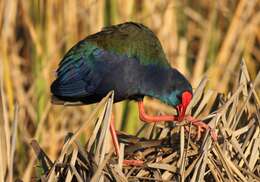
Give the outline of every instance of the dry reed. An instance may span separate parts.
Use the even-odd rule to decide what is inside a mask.
[[[259,154],[260,144],[260,120],[259,99],[256,93],[255,87],[260,83],[260,72],[253,82],[249,79],[247,70],[243,62],[241,62],[240,75],[235,93],[230,92],[227,97],[214,97],[214,93],[210,90],[205,90],[207,80],[203,79],[199,86],[195,91],[194,97],[189,107],[189,112],[207,122],[214,130],[218,132],[218,140],[213,142],[207,130],[204,136],[199,140],[192,134],[194,130],[191,125],[183,123],[176,123],[175,127],[170,126],[169,123],[154,124],[152,130],[146,127],[142,127],[136,136],[118,132],[119,140],[122,144],[119,159],[114,155],[110,145],[108,128],[111,119],[113,99],[113,93],[111,93],[99,103],[95,110],[87,121],[73,134],[67,139],[57,160],[53,163],[34,140],[33,147],[38,159],[44,168],[44,173],[40,179],[44,181],[69,181],[73,180],[82,181],[141,181],[145,180],[152,181],[222,181],[260,181],[260,175],[259,167],[260,161]],[[85,148],[80,143],[76,137],[87,128],[95,121],[97,121]],[[145,161],[143,166],[123,166],[123,159],[133,159]],[[207,104],[210,99],[214,99],[214,104],[210,109],[210,113],[203,113],[211,105]],[[138,137],[142,133],[148,133],[148,138]],[[102,106],[103,110],[98,113],[97,118],[92,118]],[[184,129],[185,125],[190,127],[189,132],[186,134]]]
[[[260,17],[259,4],[257,0],[247,0],[230,1],[226,0],[209,2],[202,0],[194,1],[168,0],[162,1],[156,0],[152,1],[146,0],[141,1],[131,0],[126,1],[120,0],[96,0],[60,1],[56,0],[48,1],[35,0],[31,1],[7,0],[0,0],[0,7],[0,126],[0,181],[11,181],[19,178],[25,181],[32,181],[43,170],[36,167],[36,158],[30,145],[32,138],[36,140],[52,161],[58,157],[63,146],[64,138],[68,132],[74,132],[88,120],[90,113],[96,106],[78,107],[59,107],[51,105],[50,100],[49,86],[55,75],[55,70],[60,59],[71,46],[87,35],[98,31],[104,26],[110,23],[114,24],[127,21],[138,21],[150,27],[160,39],[171,64],[185,73],[195,89],[205,74],[209,77],[209,87],[214,91],[207,91],[203,103],[207,103],[206,97],[216,97],[216,91],[227,93],[238,88],[239,68],[239,63],[243,55],[248,69],[249,75],[254,81],[260,69],[260,51],[259,47],[260,35]],[[137,118],[135,103],[119,103],[113,106],[117,128],[134,134],[141,125]],[[172,113],[173,109],[147,99],[147,110],[151,112],[166,111]],[[86,132],[80,134],[78,140],[81,144],[87,142],[90,136],[90,132],[86,127]],[[205,116],[213,105],[214,99],[210,99],[209,106],[205,108],[199,108]],[[231,172],[238,169],[245,175],[245,171],[240,166],[248,165],[239,161],[238,167],[232,168]],[[148,137],[153,130],[153,126],[147,126],[148,133],[140,132],[143,137]],[[180,175],[185,176],[184,167],[186,163],[183,158],[178,164],[182,166]],[[214,161],[206,166],[212,169],[216,167]],[[256,85],[254,95],[259,94],[259,86]],[[250,149],[244,155],[248,161]],[[88,128],[94,127],[94,122],[90,122]],[[232,120],[232,129],[237,124]],[[122,176],[120,170],[115,169],[118,174]],[[252,132],[251,123],[247,128]],[[232,145],[236,145],[238,141],[234,140]],[[247,164],[252,165],[254,158]],[[248,93],[244,87],[243,94]],[[16,102],[20,108],[16,110]],[[80,152],[75,151],[73,156]],[[201,114],[199,110],[195,115]],[[244,128],[240,133],[248,129]],[[181,151],[185,151],[183,145]],[[247,148],[244,144],[243,149]],[[254,148],[253,152],[258,150]],[[233,130],[228,135],[232,134]]]

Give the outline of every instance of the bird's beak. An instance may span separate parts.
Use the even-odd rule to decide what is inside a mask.
[[[192,94],[188,91],[186,91],[182,93],[181,99],[181,103],[179,105],[178,104],[176,108],[178,113],[178,120],[181,121],[184,119],[186,110],[189,104],[192,99]]]

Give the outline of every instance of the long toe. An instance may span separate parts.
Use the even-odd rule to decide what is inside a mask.
[[[212,129],[211,129],[210,133],[213,140],[216,141],[217,141],[218,137],[217,133]]]
[[[144,162],[145,161],[139,160],[124,160],[123,163],[125,166],[143,166]]]
[[[202,128],[199,126],[197,128],[197,141],[199,141],[201,137]]]
[[[198,130],[197,131],[197,140],[199,140],[201,136],[201,133],[207,130],[211,130],[210,131],[211,136],[214,141],[217,141],[217,137],[218,139],[216,132],[207,124],[202,121],[195,118],[191,116],[187,116],[186,119],[190,122],[195,126],[196,126]]]

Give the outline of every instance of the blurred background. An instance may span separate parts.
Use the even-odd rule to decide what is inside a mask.
[[[40,172],[37,168],[36,158],[30,146],[31,139],[35,138],[53,161],[58,154],[68,132],[74,132],[88,117],[95,105],[76,107],[53,106],[50,101],[50,84],[55,78],[55,71],[60,60],[67,50],[80,40],[90,34],[100,31],[102,27],[128,21],[136,21],[150,27],[159,38],[171,65],[185,74],[195,89],[203,76],[207,75],[210,80],[208,88],[216,91],[225,93],[233,87],[232,83],[238,78],[238,68],[242,57],[247,64],[251,79],[255,77],[260,68],[260,3],[256,0],[224,0],[218,1],[198,0],[194,1],[184,0],[94,0],[1,0],[0,5],[0,90],[1,97],[0,112],[0,162],[0,179],[8,171],[14,174],[14,180],[18,177],[26,181],[34,179]],[[143,124],[138,121],[137,105],[133,102],[124,102],[114,105],[117,129],[133,134]],[[157,103],[146,101],[147,110],[156,110],[160,109]],[[82,143],[87,138],[88,132],[81,136]],[[16,104],[20,110],[15,112]]]

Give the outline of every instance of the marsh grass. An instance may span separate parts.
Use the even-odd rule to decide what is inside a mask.
[[[109,125],[112,113],[113,97],[113,92],[109,93],[96,107],[87,121],[83,123],[78,130],[67,138],[60,154],[56,160],[52,162],[37,143],[33,141],[32,146],[44,170],[44,174],[38,178],[44,181],[69,181],[73,180],[82,181],[141,181],[145,180],[154,181],[210,181],[260,181],[260,175],[259,166],[260,130],[259,121],[260,117],[259,106],[259,99],[256,93],[255,87],[260,83],[260,72],[254,81],[249,80],[247,68],[242,61],[236,91],[228,93],[228,96],[223,98],[215,97],[213,91],[209,90],[205,90],[207,79],[203,79],[196,90],[192,101],[187,112],[207,122],[218,134],[218,140],[213,142],[208,130],[199,141],[194,134],[194,128],[185,122],[177,123],[175,127],[170,127],[168,123],[162,123],[154,124],[152,130],[147,127],[142,127],[135,136],[124,133],[118,132],[119,140],[121,143],[121,152],[118,159],[113,153],[109,136]],[[90,137],[85,145],[81,145],[77,136],[92,124],[90,123],[96,123]],[[136,159],[144,161],[144,165],[135,167],[127,166],[123,166],[123,159]],[[208,104],[210,99],[213,99],[215,104],[211,106]],[[148,133],[148,137],[139,137],[141,133]],[[185,125],[190,127],[189,132],[184,130]],[[203,112],[209,110],[211,112]]]
[[[260,68],[259,29],[260,16],[258,0],[220,1],[213,1],[209,3],[203,0],[194,1],[168,0],[163,1],[109,0],[47,1],[35,0],[31,1],[7,0],[1,0],[0,5],[0,90],[0,162],[0,181],[11,181],[17,178],[27,181],[35,179],[37,169],[34,151],[29,145],[34,138],[53,163],[60,155],[64,142],[64,137],[70,132],[74,133],[79,128],[89,119],[90,114],[96,107],[95,105],[74,107],[54,106],[50,103],[49,85],[55,77],[55,71],[60,60],[66,51],[79,40],[92,33],[99,31],[103,26],[128,21],[138,21],[150,27],[160,39],[170,63],[186,75],[196,89],[204,76],[208,76],[208,81],[204,103],[208,104],[207,108],[199,107],[204,113],[193,113],[206,116],[214,104],[214,99],[220,91],[229,99],[231,90],[233,94],[238,87],[239,71],[241,57],[243,57],[248,68],[247,78],[255,80]],[[113,106],[117,128],[133,135],[142,126],[134,113],[136,109],[135,103],[119,103]],[[147,99],[145,104],[149,113],[158,114],[163,111],[174,114],[174,110],[153,100]],[[82,145],[89,141],[91,130],[95,125],[94,121],[89,124],[76,140]],[[149,137],[150,133],[140,130],[140,137]],[[259,95],[259,85],[256,85],[254,95]],[[146,131],[153,131],[154,126],[146,126]],[[207,103],[206,97],[212,98]],[[247,90],[243,88],[243,95]],[[244,117],[243,113],[240,117]]]

